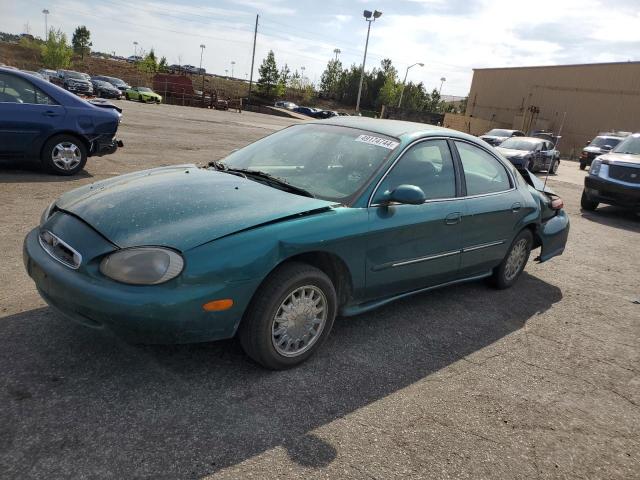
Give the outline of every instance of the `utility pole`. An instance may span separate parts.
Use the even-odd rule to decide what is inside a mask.
[[[43,9],[42,12],[44,14],[45,20],[45,35],[44,40],[47,41],[48,37],[48,14],[50,14],[49,10],[47,9]]]
[[[200,65],[199,69],[201,73],[202,77],[202,90],[204,93],[204,71],[202,70],[202,66],[203,52],[206,47],[204,44],[201,44],[200,47],[201,48]]]
[[[231,61],[231,76],[233,79],[234,75],[234,67],[236,63],[235,61]]]
[[[365,10],[363,13],[364,18],[368,23],[367,35],[362,66],[358,92],[356,107],[356,114],[360,109],[360,103],[363,83],[365,72],[366,59],[368,46],[369,37],[371,25],[372,21],[373,22],[383,14],[376,10],[372,13],[371,11]]]
[[[341,52],[342,51],[338,48],[336,48],[332,51],[335,53],[335,58],[336,62],[338,60],[338,56]]]
[[[254,36],[253,49],[251,67],[249,84],[249,88],[248,99],[247,103],[250,104],[253,79],[253,72],[254,68],[255,54],[257,34],[259,16],[257,13],[256,18],[254,33]]]

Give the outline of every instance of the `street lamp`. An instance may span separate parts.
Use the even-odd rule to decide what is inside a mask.
[[[365,47],[360,80],[358,93],[356,107],[356,112],[359,112],[360,102],[363,82],[365,71],[366,58],[371,24],[373,22],[382,15],[382,12],[374,10],[373,14],[370,10],[364,10],[363,15],[368,24],[367,34]]]
[[[443,84],[446,80],[445,76],[440,78],[441,84],[439,90],[439,94],[440,96],[441,92]]]
[[[200,71],[202,75],[202,90],[204,93],[204,72],[202,69],[202,64],[203,52],[206,47],[204,44],[201,44],[200,46],[201,50],[200,63]]]
[[[336,62],[338,60],[338,56],[341,52],[342,51],[338,48],[336,48],[332,51],[335,53],[335,58]]]
[[[305,70],[305,66],[301,66],[301,85],[304,86],[305,84],[305,78],[304,74]]]
[[[46,41],[48,37],[48,14],[50,14],[50,11],[47,9],[43,9],[42,12],[44,14],[45,22],[45,35],[44,40]]]
[[[404,80],[403,81],[401,93],[398,104],[398,108],[402,107],[401,106],[402,100],[408,74],[410,68],[411,68],[418,65],[418,66],[423,67],[424,65],[423,63],[417,62],[407,67],[405,74]]]
[[[138,42],[136,41],[133,42],[134,48],[134,57],[138,56],[137,55],[137,48]]]
[[[231,76],[233,79],[234,75],[234,67],[236,63],[235,61],[231,61],[230,64],[231,62]]]

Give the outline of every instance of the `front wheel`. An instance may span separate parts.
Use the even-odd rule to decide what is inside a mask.
[[[559,166],[559,161],[557,160],[553,160],[550,169],[550,173],[554,175],[557,175],[557,173]]]
[[[245,314],[239,329],[239,338],[242,346],[247,355],[266,368],[279,370],[293,367],[305,361],[319,349],[331,330],[337,312],[337,298],[334,286],[327,275],[315,267],[302,263],[288,263],[275,270],[265,281],[255,295]]]
[[[130,100],[130,95],[127,93],[125,93],[125,98],[126,100]]]
[[[48,140],[45,144],[41,153],[41,162],[49,173],[66,176],[71,176],[83,169],[87,161],[87,149],[85,145],[75,137],[70,135],[57,135]]]
[[[582,161],[581,160],[579,166],[580,170],[585,170],[587,165],[586,162]]]
[[[505,289],[511,287],[518,279],[525,267],[528,260],[533,243],[533,235],[529,229],[524,229],[517,235],[500,265],[493,270],[492,282],[497,289]]]
[[[600,203],[590,198],[588,194],[584,191],[583,192],[581,198],[581,208],[587,211],[595,211],[599,204]]]

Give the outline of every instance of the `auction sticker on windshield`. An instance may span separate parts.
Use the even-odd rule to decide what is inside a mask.
[[[383,138],[369,135],[361,135],[354,140],[365,143],[380,146],[392,150],[396,148],[400,144],[397,142]]]

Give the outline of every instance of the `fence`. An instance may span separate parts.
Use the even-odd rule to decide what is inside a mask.
[[[494,128],[511,128],[511,126],[503,123],[465,115],[445,113],[442,125],[445,127],[471,134],[472,135],[481,135]]]

